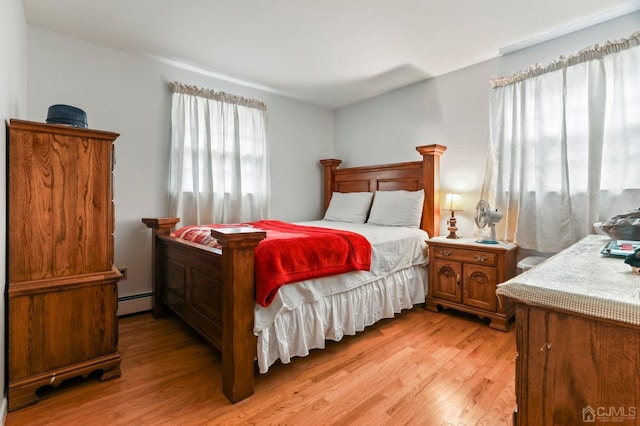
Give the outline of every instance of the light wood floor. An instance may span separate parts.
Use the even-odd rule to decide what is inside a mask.
[[[449,311],[436,314],[417,307],[392,320],[384,320],[356,336],[345,337],[341,342],[329,342],[326,349],[313,351],[310,356],[296,359],[289,365],[276,364],[266,375],[258,375],[255,395],[232,406],[221,394],[220,355],[174,316],[156,320],[148,313],[121,318],[119,350],[122,356],[122,378],[102,383],[95,377],[66,381],[56,389],[44,388],[38,404],[8,414],[6,425],[294,425],[298,424],[311,425],[492,425],[510,424],[514,408],[515,336],[513,322],[508,333],[493,330],[477,318]]]

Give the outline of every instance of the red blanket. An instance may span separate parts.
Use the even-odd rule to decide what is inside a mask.
[[[255,251],[256,301],[262,306],[268,306],[273,300],[278,290],[282,285],[294,282],[357,270],[369,270],[371,261],[371,246],[365,237],[353,232],[317,227],[304,226],[272,220],[264,220],[240,225],[254,227],[266,231],[266,238],[260,242]],[[226,227],[231,225],[204,225],[200,226],[188,226],[173,232],[172,236],[213,247],[220,247],[211,235],[210,230],[216,227]]]

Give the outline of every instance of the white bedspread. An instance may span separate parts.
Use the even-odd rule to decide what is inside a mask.
[[[278,359],[287,364],[292,356],[307,356],[310,349],[324,347],[325,340],[339,340],[345,335],[352,335],[381,319],[392,317],[397,313],[425,300],[427,280],[427,233],[419,229],[324,221],[301,222],[300,225],[319,226],[356,232],[366,237],[372,246],[372,265],[370,271],[357,271],[330,277],[326,277],[283,286],[270,306],[265,309],[256,304],[254,332],[258,338],[258,361],[261,374],[265,373],[270,365]]]

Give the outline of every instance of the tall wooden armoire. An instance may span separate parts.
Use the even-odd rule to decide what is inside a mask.
[[[117,350],[117,283],[122,276],[114,266],[113,142],[119,135],[115,133],[10,119],[8,126],[7,187],[8,240],[7,283],[7,336],[8,410],[13,410],[38,402],[36,390],[46,385],[56,386],[65,379],[101,371],[102,382],[120,376],[120,356]]]

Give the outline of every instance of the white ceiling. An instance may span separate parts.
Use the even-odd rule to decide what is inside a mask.
[[[175,63],[218,77],[331,108],[343,106],[409,84],[459,69],[498,56],[501,48],[543,40],[640,9],[639,0],[430,0],[27,0],[23,0],[29,24],[102,45]]]

